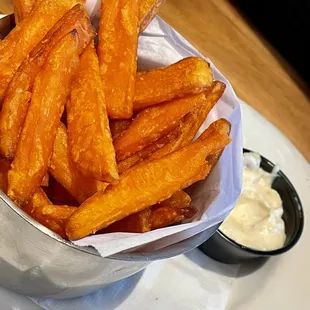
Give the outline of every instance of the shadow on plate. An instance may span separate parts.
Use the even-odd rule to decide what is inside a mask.
[[[196,248],[195,250],[185,253],[184,255],[190,260],[201,268],[207,270],[229,277],[236,277],[238,271],[240,267],[240,265],[236,264],[226,264],[218,262],[212,259]]]
[[[73,309],[80,310],[89,309],[90,305],[92,310],[109,310],[114,309],[124,302],[132,292],[138,283],[144,272],[144,269],[136,274],[126,279],[121,280],[95,292],[91,294],[76,298],[62,300],[62,301],[54,299],[48,298],[33,298],[32,300],[45,309],[53,309],[57,304],[57,309],[62,310]]]
[[[265,265],[269,258],[265,257],[263,258],[259,258],[247,261],[246,261],[243,263],[241,265],[238,272],[237,277],[240,278],[249,275],[263,267]]]
[[[197,249],[195,250],[184,254],[185,256],[200,267],[207,270],[229,277],[235,277],[240,278],[246,276],[255,272],[264,266],[268,259],[269,258],[259,258],[248,261],[241,264],[227,264],[216,261],[206,255],[202,252]]]

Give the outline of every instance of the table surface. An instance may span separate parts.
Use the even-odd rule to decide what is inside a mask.
[[[254,31],[235,8],[226,0],[167,0],[159,15],[180,33],[203,54],[211,59],[217,67],[230,81],[238,96],[267,118],[287,136],[309,162],[310,158],[310,101],[293,80],[293,72],[284,68],[282,61],[258,33]]]

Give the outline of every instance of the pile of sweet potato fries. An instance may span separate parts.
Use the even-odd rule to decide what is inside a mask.
[[[183,189],[206,177],[217,162],[225,147],[229,143],[230,123],[222,118],[216,121],[194,141],[196,134],[210,111],[225,91],[225,83],[214,81],[211,68],[205,60],[197,57],[189,57],[167,67],[143,72],[137,72],[137,59],[138,37],[155,15],[162,0],[103,0],[97,46],[95,45],[96,33],[85,10],[83,0],[15,0],[14,6],[15,10],[16,26],[0,44],[0,187],[16,204],[36,220],[63,237],[73,240],[79,239],[91,234],[113,232],[133,232],[140,233],[180,223],[195,216],[196,210],[191,204],[191,198]]]

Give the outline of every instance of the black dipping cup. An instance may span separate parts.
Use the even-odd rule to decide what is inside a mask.
[[[269,251],[262,251],[249,248],[238,243],[228,237],[218,229],[212,237],[199,246],[200,250],[210,257],[222,263],[233,264],[240,263],[247,260],[263,257],[270,257],[284,253],[291,249],[298,241],[303,231],[304,217],[301,202],[295,189],[289,180],[281,170],[280,170],[271,187],[278,192],[282,200],[284,213],[282,217],[285,223],[286,240],[284,246],[280,249]],[[261,162],[260,167],[267,172],[271,172],[275,165],[267,159],[261,156]],[[243,153],[251,151],[247,149],[243,149]]]

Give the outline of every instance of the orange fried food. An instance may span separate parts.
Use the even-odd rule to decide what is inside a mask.
[[[166,0],[140,0],[140,33],[143,32],[148,25],[159,11],[160,7],[165,1]]]
[[[220,132],[218,133],[229,135],[231,130],[231,125],[227,120],[222,118],[213,123],[209,126],[209,130],[207,131],[200,137],[197,139],[202,139],[210,137],[215,132]],[[211,170],[215,167],[222,154],[224,150],[221,150],[207,157],[207,160],[211,167]]]
[[[190,205],[191,199],[189,195],[183,191],[178,191],[169,198],[153,206],[154,207],[147,208],[137,213],[130,215],[119,221],[114,223],[100,232],[106,233],[117,232],[122,232],[141,233],[179,223],[185,220],[193,217],[197,210],[192,206]]]
[[[9,172],[9,185],[8,194],[11,199],[21,205],[28,201],[40,185],[48,167],[48,163],[53,151],[54,142],[64,105],[68,96],[73,75],[79,63],[78,50],[78,39],[77,32],[73,31],[62,39],[52,50],[43,69],[37,77],[35,81],[32,99],[28,111],[17,149],[16,155],[12,164],[12,168]]]
[[[229,135],[230,133],[231,125],[229,121],[223,118],[221,118],[211,124],[210,125],[198,138],[198,140],[203,140],[208,138],[217,133],[219,133],[225,135]],[[217,153],[212,154],[213,155]]]
[[[161,207],[180,208],[184,208],[190,205],[191,201],[191,199],[190,197],[185,191],[181,190],[172,195],[171,197],[155,205],[152,209],[154,210]]]
[[[183,191],[180,191],[172,195],[169,199],[168,199],[159,203],[152,207],[151,222],[151,228],[152,230],[165,227],[179,223],[185,220],[193,217],[197,212],[196,208],[190,205],[191,199],[189,195]]]
[[[80,65],[72,85],[71,96],[66,105],[67,111],[67,117],[69,144],[72,158],[74,162],[83,174],[102,181],[113,182],[119,178],[117,168],[114,149],[106,110],[105,99],[102,88],[102,83],[99,73],[99,65],[94,43],[91,43],[80,57]]]
[[[49,186],[49,175],[50,174],[46,173],[43,178],[41,184],[42,187],[46,187]]]
[[[56,138],[54,144],[54,148],[52,156],[50,162],[48,171],[77,201],[81,203],[94,194],[99,190],[103,190],[107,187],[108,183],[103,183],[92,178],[84,176],[79,170],[74,163],[71,158],[69,149],[68,144],[68,138],[66,128],[63,124],[60,124],[57,130]]]
[[[66,225],[66,232],[69,239],[76,240],[84,237],[108,226],[115,222],[120,220],[129,215],[144,210],[144,209],[168,198],[174,193],[179,190],[189,186],[195,182],[204,178],[208,175],[210,168],[206,160],[207,156],[215,153],[222,149],[230,142],[230,138],[226,135],[216,133],[208,138],[198,140],[179,150],[157,160],[143,162],[124,173],[118,183],[109,186],[105,192],[100,191],[84,202],[72,215],[69,219]]]
[[[0,159],[0,189],[5,193],[7,193],[8,185],[8,172],[10,168],[10,162],[5,159]]]
[[[210,88],[206,94],[206,99],[203,104],[199,108],[185,116],[181,122],[179,127],[175,129],[175,131],[179,130],[180,133],[175,135],[176,138],[172,140],[161,148],[155,151],[150,155],[148,159],[155,159],[160,158],[165,155],[170,153],[184,146],[189,144],[193,139],[197,133],[199,129],[207,117],[209,113],[225,91],[225,84],[219,81],[215,81]],[[211,126],[215,126],[216,122]]]
[[[70,206],[59,206],[50,204],[35,208],[31,214],[32,217],[41,224],[48,228],[54,232],[60,235],[61,237],[66,238],[65,225],[67,220],[72,214],[76,209],[76,207]]]
[[[39,187],[31,198],[22,208],[25,212],[31,216],[35,209],[38,208],[43,207],[43,206],[52,204],[52,203],[47,196],[41,187]]]
[[[110,125],[110,129],[112,136],[113,140],[115,140],[118,136],[126,130],[131,123],[132,121],[132,119],[118,119],[120,120],[114,119],[116,120],[110,120],[109,125]]]
[[[33,196],[28,202],[22,209],[34,219],[46,227],[58,234],[64,238],[66,238],[65,231],[65,223],[72,213],[75,211],[76,207],[70,206],[57,206],[52,204],[43,190],[39,187],[36,191]]]
[[[63,237],[65,237],[64,229],[66,220],[72,213],[75,209],[73,207],[61,206],[58,210],[58,206],[54,206],[47,196],[40,186],[36,191],[32,198],[30,199],[26,205],[21,208],[34,219],[46,227],[57,233]]]
[[[191,205],[181,208],[159,207],[153,210],[152,208],[151,223],[151,230],[153,230],[166,227],[172,225],[178,224],[184,221],[185,220],[190,219],[197,213],[197,209],[194,206]]]
[[[13,0],[14,8],[14,12],[15,20],[16,24],[20,23],[23,20],[30,15],[31,11],[32,11],[37,0]]]
[[[29,17],[16,26],[4,40],[0,42],[0,104],[4,98],[4,94],[14,74],[25,59],[33,49],[44,37],[47,33],[62,16],[73,6],[79,1],[77,0],[42,0],[35,7]]]
[[[115,140],[114,145],[118,162],[139,151],[162,136],[168,133],[176,127],[183,116],[199,107],[206,99],[205,93],[200,93],[186,98],[178,99],[156,106],[149,108],[140,112],[126,130]]]
[[[213,78],[211,69],[207,61],[198,57],[188,57],[170,66],[143,72],[138,72],[136,78],[134,103],[133,110],[139,110],[162,102],[195,94],[202,92],[211,86]]]
[[[151,230],[151,208],[147,208],[137,213],[130,215],[127,217],[119,221],[114,223],[103,230],[101,231],[102,233],[123,232],[138,233],[142,233],[147,232]]]
[[[151,155],[159,150],[166,145],[177,139],[180,134],[180,126],[177,126],[176,128],[166,135],[160,138],[151,144],[141,150],[126,158],[118,163],[118,167],[119,173],[123,173],[131,167],[140,162],[150,157]]]
[[[137,62],[137,48],[139,21],[138,19],[139,13],[139,4],[138,0],[102,0],[100,25],[99,28],[99,42],[98,51],[100,66],[100,73],[103,83],[103,88],[106,100],[108,114],[110,118],[131,118],[133,110],[133,102],[135,81]]]
[[[12,160],[15,154],[17,145],[27,112],[31,96],[34,80],[42,68],[46,61],[48,55],[54,46],[67,34],[76,29],[79,36],[79,52],[80,54],[93,38],[95,34],[90,22],[89,18],[84,8],[80,5],[76,5],[60,19],[52,29],[48,33],[45,37],[34,49],[30,54],[29,58],[25,60],[14,76],[7,90],[6,96],[0,114],[0,154],[5,157]]]
[[[33,218],[45,226],[49,228],[63,237],[65,237],[65,222],[75,210],[75,207],[59,206],[53,206],[51,201],[48,198],[44,191],[39,187],[31,198],[22,208],[23,210]],[[4,159],[0,159],[0,188],[5,194],[7,190],[8,178],[8,172],[10,165],[8,161]]]

